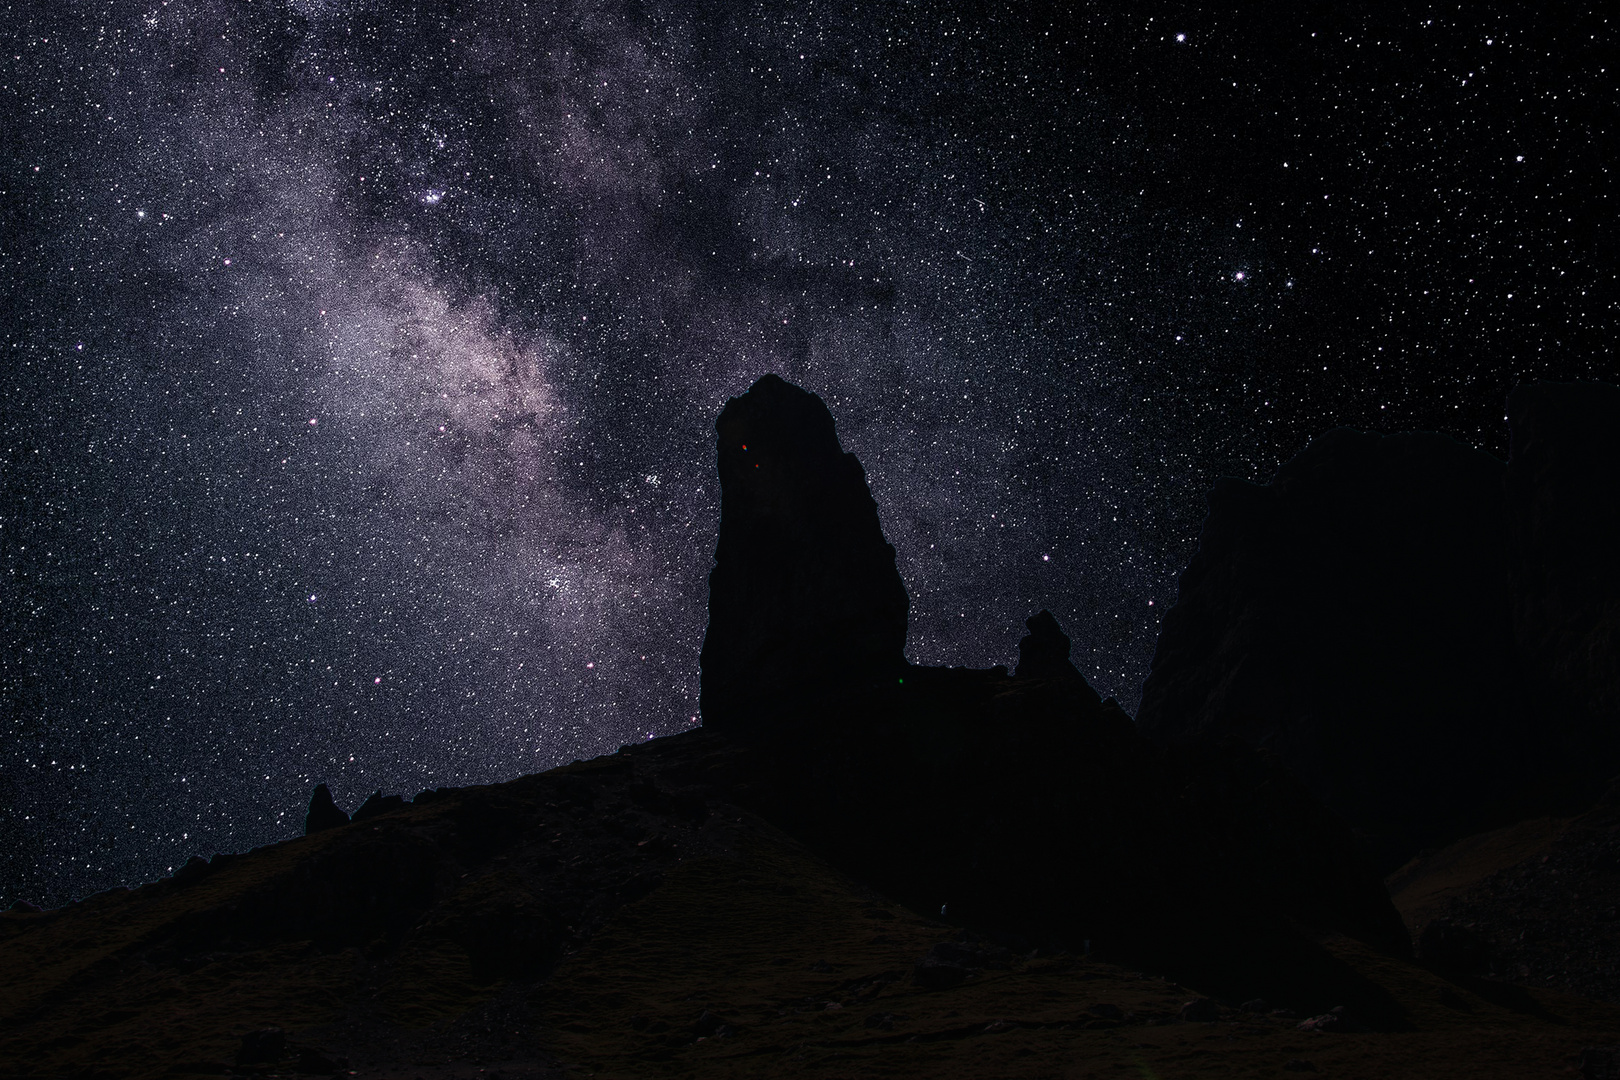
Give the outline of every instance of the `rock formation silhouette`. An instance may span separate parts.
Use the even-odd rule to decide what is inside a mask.
[[[722,511],[714,568],[710,577],[710,616],[701,654],[701,704],[705,725],[730,727],[746,713],[758,724],[770,710],[766,706],[787,696],[825,693],[901,672],[909,601],[895,565],[895,550],[885,541],[860,462],[840,448],[830,413],[819,397],[767,374],[740,397],[729,400],[717,422]]]
[[[379,790],[370,795],[353,814],[352,820],[359,821],[402,807],[406,804],[402,795],[385,795]]]
[[[350,821],[349,815],[336,806],[328,787],[324,782],[317,785],[314,790],[305,820],[305,834],[307,835],[346,824]]]
[[[1538,812],[1571,811],[1591,802],[1615,767],[1612,722],[1602,723],[1587,708],[1612,699],[1615,603],[1616,438],[1620,417],[1612,388],[1536,384],[1517,391],[1510,409],[1515,453],[1510,466],[1431,432],[1381,437],[1340,428],[1317,438],[1264,486],[1223,478],[1214,487],[1198,552],[1182,576],[1178,600],[1166,616],[1137,719],[1142,730],[1162,742],[1214,744],[1230,736],[1276,752],[1320,799],[1354,825],[1387,871],[1420,849]],[[1566,688],[1562,701],[1548,697],[1553,682]]]
[[[1049,611],[1044,609],[1025,621],[1028,634],[1018,642],[1020,660],[1014,674],[1021,678],[1061,678],[1082,677],[1070,660],[1071,642]]]
[[[905,666],[902,655],[907,601],[858,462],[838,448],[830,415],[818,398],[769,375],[723,411],[718,427],[722,517],[703,660],[705,729],[746,734],[747,744],[711,775],[729,800],[753,809],[835,862],[921,910],[945,909],[953,919],[1015,942],[1095,948],[1143,963],[1180,964],[1260,993],[1257,980],[1287,969],[1303,983],[1335,979],[1314,940],[1297,928],[1346,933],[1396,954],[1410,950],[1406,934],[1375,873],[1346,829],[1282,769],[1279,759],[1236,745],[1174,753],[1151,746],[1113,701],[1103,702],[1069,661],[1069,641],[1048,611],[1030,618],[1017,673]]]
[[[1569,775],[1569,758],[1594,761],[1613,672],[1603,659],[1614,611],[1603,529],[1612,528],[1612,431],[1586,411],[1594,399],[1553,387],[1515,396],[1515,458],[1509,467],[1436,436],[1325,435],[1265,487],[1223,482],[1154,667],[1142,728],[1091,688],[1069,660],[1070,640],[1047,610],[1028,619],[1017,670],[913,667],[902,659],[907,601],[859,464],[839,449],[830,415],[816,397],[769,376],[726,407],[719,428],[723,512],[703,662],[705,726],[508,783],[368,798],[349,821],[323,783],[313,793],[304,837],[244,854],[192,859],[168,880],[49,911],[0,912],[0,1070],[20,1061],[29,1075],[222,1075],[234,1071],[375,1075],[497,1061],[508,1075],[611,1074],[751,1075],[807,1048],[890,1075],[1014,1075],[1082,1057],[1121,1070],[1181,1067],[1192,1025],[1228,1024],[1243,1037],[1199,1044],[1242,1070],[1287,1071],[1336,1039],[1362,1040],[1330,1064],[1334,1075],[1404,1076],[1415,1048],[1477,1076],[1531,1076],[1613,1036],[1620,1010],[1534,994],[1536,984],[1614,996],[1615,805],[1603,804],[1530,855],[1498,836],[1490,856],[1518,852],[1423,928],[1428,967],[1410,964],[1411,940],[1365,848],[1323,794],[1392,848]],[[1439,896],[1469,847],[1408,866],[1415,896]]]

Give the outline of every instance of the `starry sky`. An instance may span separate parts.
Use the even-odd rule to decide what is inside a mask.
[[[712,423],[725,400],[770,370],[821,394],[865,469],[913,601],[908,655],[917,663],[1012,664],[1025,617],[1048,606],[1073,638],[1079,668],[1133,710],[1178,573],[1195,549],[1208,485],[1222,473],[1261,480],[1323,429],[1436,430],[1504,455],[1503,399],[1519,379],[1615,378],[1614,29],[1609,15],[1525,4],[1151,6],[766,3],[749,4],[148,0],[6,5],[1,105],[0,550],[5,584],[0,663],[0,899],[51,903],[163,875],[191,855],[244,849],[296,834],[315,782],[352,810],[367,794],[502,780],[691,726],[718,506]]]

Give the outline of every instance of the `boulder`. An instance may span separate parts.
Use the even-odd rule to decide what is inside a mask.
[[[1441,918],[1429,922],[1420,933],[1418,941],[1418,955],[1423,961],[1443,970],[1475,975],[1488,975],[1492,967],[1489,943],[1472,928]]]
[[[1349,1033],[1362,1032],[1368,1030],[1356,1017],[1353,1012],[1342,1006],[1336,1006],[1327,1012],[1307,1019],[1296,1025],[1296,1030],[1311,1032],[1328,1032]]]
[[[1180,1019],[1191,1022],[1212,1022],[1220,1019],[1220,1009],[1216,1002],[1209,998],[1203,997],[1183,1004],[1179,1012]]]
[[[913,983],[921,988],[934,990],[946,989],[960,984],[968,978],[970,971],[966,966],[929,955],[915,962],[913,973]]]

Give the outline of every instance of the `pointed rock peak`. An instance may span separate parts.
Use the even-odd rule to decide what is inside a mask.
[[[1070,660],[1071,641],[1048,610],[1044,609],[1025,621],[1029,632],[1019,643],[1020,661],[1014,673],[1019,678],[1051,680],[1069,700],[1091,709],[1103,709],[1103,701]],[[1108,714],[1124,718],[1124,712],[1110,698]]]
[[[771,458],[786,458],[804,466],[838,459],[843,456],[835,431],[833,417],[820,397],[769,373],[758,380],[742,397],[729,399],[717,423],[722,476],[728,469],[751,469]]]
[[[1071,640],[1063,632],[1054,616],[1044,609],[1025,621],[1029,633],[1019,643],[1020,660],[1014,675],[1019,677],[1048,678],[1069,674],[1079,675],[1070,660]]]
[[[904,667],[903,651],[909,602],[859,462],[840,448],[831,414],[818,396],[768,374],[741,397],[729,400],[717,421],[721,519],[714,569],[710,578],[710,618],[701,658],[701,702],[706,725],[735,726],[749,715],[767,715],[781,702],[825,695]]]
[[[314,790],[306,818],[305,829],[306,835],[347,824],[350,819],[348,814],[336,806],[326,783],[320,783]]]
[[[399,795],[384,795],[380,790],[373,793],[354,813],[352,820],[359,821],[382,813],[401,808],[405,805],[403,797]]]

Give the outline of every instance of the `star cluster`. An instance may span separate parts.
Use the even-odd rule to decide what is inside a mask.
[[[1520,378],[1614,378],[1613,29],[1608,15],[1504,5],[1366,9],[971,7],[930,3],[701,5],[158,0],[14,9],[3,80],[4,374],[0,551],[7,589],[0,756],[0,899],[50,903],[163,874],[192,854],[241,849],[296,833],[311,787],[324,779],[350,808],[370,792],[496,781],[691,726],[718,505],[711,428],[722,402],[770,370],[822,394],[867,473],[913,600],[909,653],[917,663],[1011,663],[1026,616],[1048,606],[1075,640],[1075,661],[1098,689],[1133,708],[1177,574],[1195,549],[1206,488],[1222,473],[1261,479],[1325,428],[1436,429],[1501,454],[1504,395]]]

